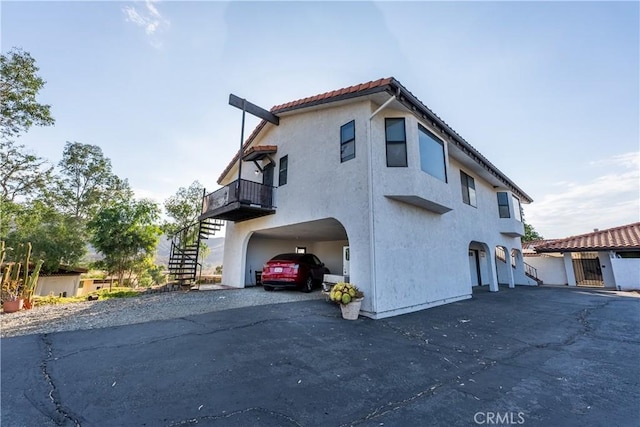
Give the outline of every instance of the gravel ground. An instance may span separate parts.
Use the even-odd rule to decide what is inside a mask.
[[[250,306],[283,303],[304,300],[325,298],[319,290],[308,294],[295,291],[282,291],[266,292],[260,287],[253,288],[161,293],[136,297],[43,306],[28,310],[1,315],[1,338],[32,334],[38,334],[85,329],[101,328],[176,318],[216,311]]]

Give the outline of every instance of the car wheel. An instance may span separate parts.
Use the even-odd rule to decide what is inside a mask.
[[[308,293],[312,291],[313,287],[313,279],[311,275],[309,276],[308,276],[303,287],[303,292]]]
[[[271,286],[268,286],[264,285],[263,287],[265,291],[272,291],[275,289]]]

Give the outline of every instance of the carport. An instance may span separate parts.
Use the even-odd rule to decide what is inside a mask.
[[[274,256],[281,253],[300,252],[313,253],[320,259],[333,274],[343,274],[343,248],[349,244],[347,233],[343,225],[333,217],[254,231],[250,235],[246,251],[245,278],[245,286],[256,286],[256,272],[260,272],[264,263]]]

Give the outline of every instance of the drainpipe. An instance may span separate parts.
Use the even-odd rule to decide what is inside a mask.
[[[372,163],[373,149],[373,139],[371,133],[371,121],[377,114],[383,110],[392,102],[393,102],[400,93],[400,88],[398,88],[396,94],[392,96],[370,115],[367,125],[369,147],[368,148],[368,157],[369,189],[368,194],[370,207],[369,212],[370,249],[371,280],[372,284],[372,291],[373,295],[372,302],[372,309],[374,313],[377,313],[377,290],[376,265],[375,261],[376,257],[375,248],[375,229],[374,214],[373,191],[373,167]]]

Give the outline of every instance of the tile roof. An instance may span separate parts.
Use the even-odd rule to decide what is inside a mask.
[[[539,239],[541,240],[536,240],[525,242],[524,240],[522,243],[522,247],[523,251],[533,252],[536,246],[538,246],[549,243],[553,242],[557,239]]]
[[[274,115],[294,110],[367,95],[384,91],[397,96],[399,101],[412,111],[431,123],[441,134],[443,138],[454,144],[473,160],[502,182],[525,202],[533,202],[531,198],[478,151],[466,141],[445,122],[432,111],[393,77],[388,77],[359,84],[274,106],[270,110]],[[262,120],[257,126],[245,142],[243,146],[243,153],[269,122]],[[239,156],[237,152],[221,174],[217,181],[219,185],[238,160]]]
[[[640,250],[640,222],[630,224],[589,233],[555,240],[535,246],[536,252],[573,252],[586,251],[609,250]]]
[[[394,79],[391,77],[351,86],[344,88],[293,101],[283,104],[275,106],[270,111],[275,114],[283,112],[288,110],[316,105],[335,98],[351,95],[361,96],[363,92],[372,89],[381,88],[390,84]]]

